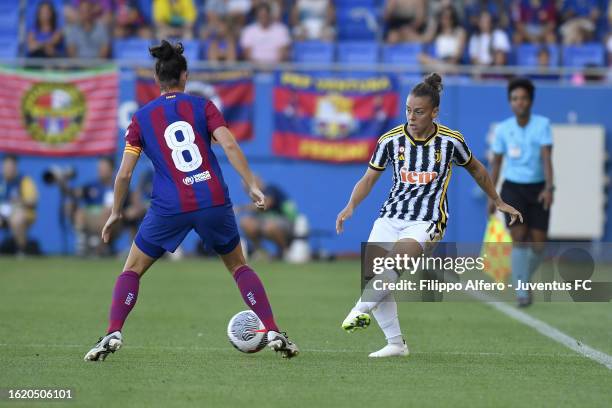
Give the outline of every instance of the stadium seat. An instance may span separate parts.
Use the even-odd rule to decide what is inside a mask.
[[[538,66],[538,53],[541,45],[531,44],[524,44],[516,47],[516,65],[523,66]],[[559,47],[555,45],[547,45],[550,56],[550,67],[557,67],[559,63]]]
[[[422,51],[422,47],[420,43],[405,43],[407,44],[389,45],[382,46],[382,62],[384,63],[398,65],[419,65],[419,61],[418,59],[419,55]]]
[[[137,3],[142,14],[147,24],[151,24],[153,20],[153,14],[152,7],[153,1],[149,0],[138,0]]]
[[[563,46],[563,53],[562,57],[564,66],[573,67],[584,67],[588,65],[593,66],[605,66],[605,50],[603,45],[598,43],[591,43],[578,46]]]
[[[338,10],[336,16],[337,38],[341,41],[354,41],[358,40],[371,41],[376,40],[379,26],[375,10],[365,8],[356,7],[349,9]]]
[[[184,47],[184,55],[188,62],[195,61],[202,59],[200,56],[201,55],[200,50],[200,42],[197,40],[181,40]]]
[[[365,8],[372,9],[376,8],[377,4],[377,0],[334,0],[334,5],[338,10],[354,8],[359,7]]]
[[[334,59],[334,46],[332,43],[316,41],[304,41],[300,42],[293,43],[293,61],[297,63],[331,63]]]
[[[119,39],[114,41],[113,48],[113,54],[115,59],[130,60],[148,61],[151,57],[147,48],[152,44],[151,40],[136,38],[130,39]]]
[[[1,37],[0,40],[0,59],[10,59],[14,58],[18,56],[18,49],[19,45],[17,39]]]
[[[344,42],[339,42],[337,50],[338,50],[337,61],[341,63],[353,63],[374,64],[379,62],[379,47],[376,42],[354,41],[346,41]]]

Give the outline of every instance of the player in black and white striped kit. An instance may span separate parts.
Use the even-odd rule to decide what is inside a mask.
[[[434,72],[413,88],[406,102],[407,123],[394,128],[380,137],[366,173],[355,185],[348,204],[338,215],[336,223],[337,232],[342,233],[344,221],[351,217],[355,208],[366,197],[386,167],[391,167],[393,171],[393,186],[388,198],[382,206],[379,217],[374,223],[368,242],[378,243],[381,248],[369,247],[368,251],[377,251],[384,256],[406,254],[411,257],[417,257],[442,238],[448,221],[447,191],[454,165],[465,167],[484,192],[493,200],[499,210],[509,214],[513,223],[522,217],[518,211],[501,200],[485,168],[478,159],[474,158],[461,133],[433,121],[439,114],[440,93],[442,88],[441,77]],[[343,322],[342,327],[348,332],[367,327],[372,313],[385,334],[388,344],[379,351],[371,353],[369,357],[406,356],[409,352],[402,335],[397,314],[397,306],[392,291],[375,291],[366,297],[362,296]],[[383,273],[385,281],[395,281],[398,277],[394,270],[387,270]]]

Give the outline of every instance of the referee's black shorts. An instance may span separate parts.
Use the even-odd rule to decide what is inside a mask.
[[[545,189],[545,182],[535,183],[517,183],[505,180],[502,186],[501,197],[503,201],[520,211],[523,217],[525,226],[530,229],[535,229],[548,231],[550,211],[545,209],[538,199],[539,194]],[[505,213],[506,223],[508,225],[510,221],[510,216]]]

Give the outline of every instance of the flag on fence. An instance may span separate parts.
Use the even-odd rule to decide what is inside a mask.
[[[398,96],[395,76],[376,74],[354,78],[349,78],[324,74],[308,74],[288,72],[279,72],[276,76],[274,92],[274,118],[273,151],[277,155],[286,157],[334,162],[350,162],[367,161],[379,137],[395,124],[398,105]]]
[[[204,97],[212,101],[222,113],[230,130],[239,141],[252,139],[253,133],[252,121],[254,92],[252,71],[190,71],[186,89],[187,93]],[[156,98],[160,95],[159,87],[154,83],[152,72],[143,70],[138,73],[136,84],[136,94],[137,102],[141,106]]]
[[[495,215],[491,215],[488,222],[484,237],[481,256],[485,259],[485,272],[495,279],[496,282],[506,282],[508,277],[511,273],[511,261],[512,239],[503,221]]]
[[[95,70],[72,72],[49,72],[18,69],[0,68],[0,127],[0,151],[8,153],[45,156],[84,156],[110,154],[115,153],[117,137],[118,74],[114,67]]]

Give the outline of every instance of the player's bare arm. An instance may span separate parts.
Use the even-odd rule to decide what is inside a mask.
[[[547,210],[550,208],[553,202],[553,197],[554,187],[553,178],[552,155],[552,146],[548,145],[549,146],[542,146],[541,153],[545,178],[545,187],[543,191],[538,195],[538,200],[543,206]]]
[[[248,187],[249,196],[252,200],[258,209],[265,209],[265,199],[264,195],[256,184],[255,178],[241,149],[231,131],[226,126],[220,126],[213,133],[214,138],[224,151],[228,158],[231,164],[241,176],[244,182]]]
[[[336,230],[339,235],[343,230],[343,225],[344,221],[351,217],[354,210],[369,194],[370,192],[382,173],[381,171],[378,171],[368,168],[364,175],[355,185],[348,203],[342,211],[338,214],[336,222]]]
[[[102,238],[105,243],[109,242],[111,230],[115,223],[121,219],[122,215],[122,210],[124,202],[128,193],[133,171],[138,161],[139,156],[129,152],[125,152],[123,156],[121,164],[115,179],[114,189],[113,204],[111,214],[108,219],[102,230]]]
[[[511,206],[505,203],[497,193],[494,185],[484,165],[476,158],[473,157],[465,167],[472,177],[480,187],[495,204],[496,208],[501,211],[510,215],[511,219],[510,225],[513,225],[518,218],[522,224],[523,222],[523,218],[521,213]]]
[[[491,162],[491,179],[494,186],[497,186],[498,181],[502,163],[503,161],[503,154],[494,154],[493,158]],[[496,211],[496,207],[493,201],[489,199],[488,202],[488,213],[491,214]]]

